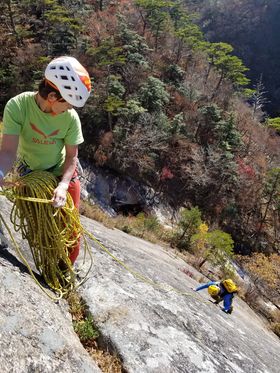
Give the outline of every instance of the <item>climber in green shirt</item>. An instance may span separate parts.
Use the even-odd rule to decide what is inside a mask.
[[[83,107],[91,93],[91,83],[89,75],[85,68],[73,57],[63,56],[54,59],[47,65],[44,78],[39,85],[38,92],[25,92],[10,99],[6,105],[3,118],[3,134],[0,153],[0,187],[4,182],[4,177],[11,169],[17,157],[19,161],[19,172],[23,174],[35,170],[47,170],[59,178],[59,183],[53,194],[53,205],[60,208],[65,204],[67,190],[71,195],[75,205],[78,209],[80,198],[80,183],[77,177],[77,167],[78,145],[83,142],[81,124],[77,113],[72,107]],[[70,258],[72,262],[76,259],[79,249],[72,251]]]

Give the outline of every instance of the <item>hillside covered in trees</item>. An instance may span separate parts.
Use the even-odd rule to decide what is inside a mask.
[[[88,68],[93,80],[93,93],[86,106],[79,111],[86,141],[80,150],[80,155],[84,160],[133,178],[151,187],[176,210],[182,207],[189,208],[197,206],[211,229],[218,228],[230,234],[235,242],[235,251],[242,254],[261,252],[267,255],[279,252],[280,246],[279,214],[280,210],[280,186],[279,151],[280,139],[276,132],[258,121],[263,116],[258,107],[248,103],[247,89],[249,82],[247,75],[248,70],[240,58],[234,55],[232,45],[222,42],[208,42],[197,24],[197,16],[193,13],[195,2],[189,2],[191,7],[176,1],[154,0],[87,1],[55,0],[23,1],[7,0],[0,4],[1,21],[0,26],[0,79],[1,83],[0,100],[1,116],[5,104],[10,97],[25,90],[35,90],[45,66],[53,57],[66,54],[75,56]]]
[[[265,95],[264,107],[270,116],[280,116],[279,98],[280,74],[279,55],[280,49],[279,28],[280,4],[278,0],[235,0],[229,1],[225,0],[219,1],[215,0],[211,1],[205,0],[199,1],[193,0],[185,0],[185,3],[191,5],[193,10],[200,14],[199,22],[208,39],[214,42],[224,41],[232,45],[236,53],[250,69],[247,74],[252,81],[252,86],[256,86],[261,78]]]

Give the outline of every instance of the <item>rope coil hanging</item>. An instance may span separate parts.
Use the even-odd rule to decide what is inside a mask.
[[[73,203],[71,196],[68,192],[65,207],[57,209],[53,207],[51,199],[53,195],[53,191],[57,185],[57,179],[50,173],[46,171],[34,171],[22,177],[15,183],[13,187],[5,189],[0,193],[8,198],[13,204],[10,218],[15,230],[21,232],[23,237],[28,240],[35,265],[44,278],[49,287],[57,293],[59,297],[54,297],[47,293],[51,298],[57,300],[69,293],[72,290],[85,282],[92,266],[92,255],[86,237],[87,236],[92,240],[115,261],[124,269],[131,273],[134,277],[141,281],[166,292],[174,292],[186,296],[190,296],[199,299],[188,291],[181,291],[169,285],[155,282],[132,269],[112,254],[94,235],[84,229],[80,223],[79,214]],[[81,237],[83,239],[84,247],[84,263],[86,254],[90,255],[90,266],[84,278],[80,283],[76,284],[76,274],[68,256],[72,249]],[[17,252],[20,257],[28,269],[35,282],[46,292],[36,278],[4,219],[0,212],[0,219],[8,231]],[[207,302],[200,299],[203,302]]]
[[[68,192],[65,207],[57,209],[53,207],[51,199],[53,195],[53,191],[57,185],[57,178],[47,171],[34,171],[24,176],[19,178],[12,188],[5,188],[3,193],[13,204],[10,219],[15,230],[21,232],[23,238],[28,241],[35,265],[49,287],[57,292],[60,298],[68,293],[76,287],[76,274],[68,255],[82,237],[85,248],[85,253],[90,253],[87,242],[84,236],[84,231],[79,218],[79,214],[73,203],[71,196]],[[34,275],[17,244],[16,250],[28,268],[34,279]],[[7,228],[2,215],[1,220]]]

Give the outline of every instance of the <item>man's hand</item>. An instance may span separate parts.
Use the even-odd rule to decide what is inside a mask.
[[[52,199],[53,203],[53,206],[57,208],[62,207],[65,205],[66,201],[67,191],[69,186],[67,183],[61,182],[60,182],[57,187],[54,191],[54,194]]]

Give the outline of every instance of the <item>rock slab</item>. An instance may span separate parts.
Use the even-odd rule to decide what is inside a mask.
[[[81,290],[84,297],[104,338],[110,341],[122,358],[126,371],[133,373],[183,373],[201,372],[210,373],[279,373],[280,355],[280,339],[270,331],[259,317],[242,301],[236,296],[234,300],[234,312],[230,315],[223,313],[220,308],[209,301],[206,291],[196,293],[191,289],[199,284],[185,273],[186,263],[157,245],[152,244],[115,229],[108,229],[96,222],[83,218],[83,223],[89,231],[93,233],[110,252],[132,269],[158,284],[154,286],[137,278],[119,264],[95,242],[90,242],[94,250],[94,266],[90,277]],[[170,286],[178,290],[170,290]]]

